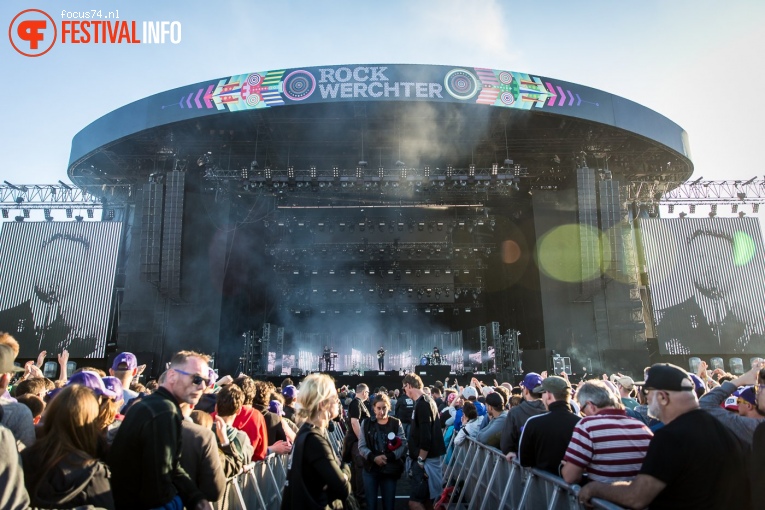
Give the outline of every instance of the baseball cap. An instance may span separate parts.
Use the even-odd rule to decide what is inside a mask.
[[[630,390],[634,388],[635,382],[631,377],[627,376],[623,376],[621,377],[617,377],[615,380],[618,384],[625,388],[625,389]]]
[[[570,383],[564,378],[557,376],[550,376],[540,382],[542,383],[531,390],[535,393],[551,392],[552,393],[562,393],[567,389],[571,389]]]
[[[13,372],[23,372],[25,369],[22,367],[17,367],[14,363],[15,356],[13,350],[8,346],[0,343],[0,374],[3,374]]]
[[[137,360],[134,354],[127,352],[122,352],[117,355],[113,361],[112,370],[132,370],[137,368]]]
[[[533,372],[529,372],[524,378],[519,385],[534,393],[536,388],[542,384],[543,380],[540,374]]]
[[[471,386],[467,386],[463,389],[462,396],[466,399],[468,399],[472,397],[477,399],[477,392],[475,388]]]
[[[275,400],[271,400],[269,406],[269,411],[279,416],[283,416],[284,415],[283,408],[282,404],[279,401]]]
[[[645,390],[685,391],[693,391],[695,387],[692,380],[686,371],[675,365],[667,363],[659,363],[653,365],[648,369],[645,384]]]
[[[118,401],[123,400],[124,396],[123,391],[123,387],[121,381],[116,377],[111,376],[107,376],[102,378],[105,388],[113,392],[117,395],[116,400]]]
[[[297,392],[298,394],[297,388],[293,385],[286,385],[282,391],[282,394],[286,397],[291,398],[293,399],[297,397]]]
[[[733,395],[751,404],[752,405],[756,406],[756,396],[753,387],[750,386],[745,388],[737,390]]]
[[[66,385],[77,384],[85,386],[93,390],[98,395],[102,395],[115,400],[119,396],[113,390],[107,389],[103,381],[97,373],[89,371],[81,371],[71,376]]]

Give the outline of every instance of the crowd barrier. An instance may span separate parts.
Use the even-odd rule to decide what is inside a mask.
[[[445,468],[444,480],[447,484],[460,488],[451,493],[448,509],[489,510],[584,510],[585,506],[578,502],[578,486],[568,484],[561,478],[540,470],[524,468],[516,461],[509,463],[501,451],[478,442],[468,437],[464,443],[454,449],[450,461]],[[591,503],[596,508],[603,510],[623,510],[620,506],[594,498]]]
[[[540,470],[524,468],[516,461],[508,462],[501,451],[482,444],[468,437],[464,443],[454,448],[450,460],[445,467],[444,480],[447,485],[458,487],[451,495],[448,506],[449,510],[586,510],[578,501],[578,486],[568,484],[561,478]],[[265,460],[249,464],[243,472],[229,480],[223,497],[215,506],[216,510],[237,510],[278,509],[281,505],[281,493],[286,481],[289,455],[270,454]],[[339,427],[328,433],[330,442],[338,457],[342,448],[344,433]],[[591,503],[596,508],[602,510],[624,510],[620,506],[594,498]]]

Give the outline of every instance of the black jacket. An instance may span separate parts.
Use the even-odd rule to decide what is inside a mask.
[[[270,412],[267,406],[253,403],[252,407],[260,412],[264,417],[266,425],[268,438],[268,447],[279,441],[285,441],[287,437],[283,427],[281,416]]]
[[[157,391],[145,397],[131,408],[119,429],[110,450],[108,462],[112,472],[112,489],[118,509],[134,510],[155,508],[165,505],[178,494],[187,508],[192,508],[205,497],[180,464],[182,445],[182,415],[177,402],[172,394],[161,386]]]
[[[41,479],[37,482],[35,477],[45,462],[44,453],[32,447],[22,451],[21,456],[25,474],[25,484],[29,493],[32,506],[44,508],[72,508],[78,506],[91,505],[112,510],[116,507],[112,494],[109,479],[110,475],[108,467],[99,461],[92,461],[88,464],[83,464],[84,455],[70,454],[47,472],[41,475]]]
[[[548,413],[530,417],[526,422],[521,435],[519,447],[519,459],[522,466],[539,468],[559,476],[559,467],[571,439],[574,428],[581,418],[574,414],[569,404],[563,401],[557,401],[550,404]]]
[[[346,501],[351,492],[351,485],[348,471],[343,471],[340,466],[329,442],[320,430],[308,423],[304,423],[297,434],[293,448],[291,461],[281,507],[282,510],[303,510],[315,508],[323,508],[328,509],[335,506],[331,503],[336,500]]]
[[[512,408],[509,412],[506,420],[504,429],[501,435],[500,448],[504,454],[511,452],[518,452],[518,446],[523,427],[529,418],[547,412],[546,408],[541,400],[533,400],[529,401],[525,400],[518,406]]]

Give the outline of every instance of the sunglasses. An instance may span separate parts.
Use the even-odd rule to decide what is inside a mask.
[[[211,382],[209,378],[204,378],[200,375],[196,374],[192,374],[179,369],[172,369],[179,373],[184,375],[191,376],[191,380],[194,385],[198,385],[204,382],[206,386],[209,386]]]

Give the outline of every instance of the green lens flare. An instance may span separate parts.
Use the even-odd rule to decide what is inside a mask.
[[[743,266],[749,263],[755,255],[755,243],[751,236],[743,232],[739,231],[733,234],[733,249],[734,265],[739,266]]]
[[[598,277],[605,268],[604,261],[610,261],[611,255],[610,243],[600,243],[600,230],[584,225],[569,224],[554,228],[542,237],[537,248],[537,259],[540,269],[548,276],[556,280],[573,283],[587,281]],[[601,256],[601,248],[604,252]]]

